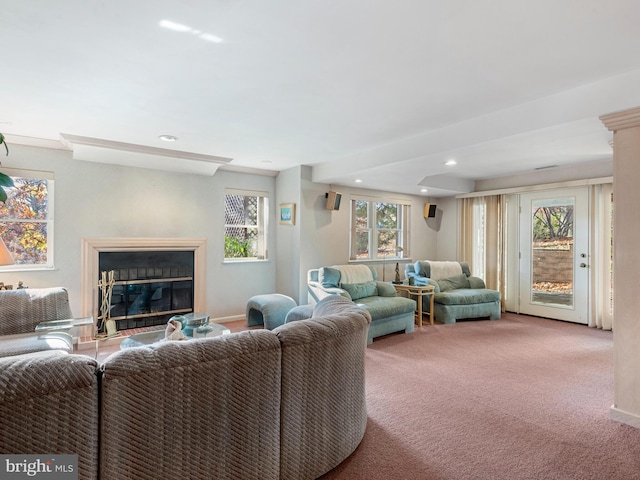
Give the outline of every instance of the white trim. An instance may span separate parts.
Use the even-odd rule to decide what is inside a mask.
[[[194,251],[194,311],[206,311],[206,239],[202,238],[83,238],[81,249],[81,316],[85,317],[89,316],[98,317],[98,281],[99,277],[98,264],[100,252],[135,251]]]
[[[37,219],[10,217],[1,217],[0,221],[11,223],[36,223],[46,225],[47,255],[47,259],[46,264],[21,264],[17,263],[9,266],[0,267],[0,272],[23,272],[41,270],[55,270],[55,265],[54,244],[55,220],[54,216],[55,206],[55,181],[53,172],[48,171],[7,168],[2,167],[3,173],[11,177],[28,179],[43,180],[47,182],[47,214],[45,219]]]
[[[351,193],[349,196],[349,200],[360,200],[377,202],[384,203],[391,203],[405,205],[411,205],[411,201],[406,199],[402,199],[391,197],[387,195],[379,196],[367,195],[355,193]]]
[[[54,172],[38,170],[22,169],[2,166],[2,171],[7,175],[12,177],[33,178],[44,180],[54,180]]]
[[[614,406],[611,406],[609,413],[610,420],[622,423],[631,426],[635,428],[640,429],[640,416],[635,414],[630,413],[619,409]]]
[[[495,195],[522,193],[527,193],[552,189],[565,188],[569,188],[581,186],[587,186],[600,184],[613,183],[613,179],[612,175],[607,177],[603,177],[587,179],[567,181],[546,184],[530,185],[493,190],[481,191],[457,195],[454,197],[458,199],[465,198],[470,198]]]
[[[245,189],[233,188],[225,188],[225,195],[249,196],[250,197],[264,197],[269,198],[269,192],[265,191],[261,191]]]
[[[113,150],[120,152],[125,152],[191,160],[201,162],[216,164],[227,164],[231,162],[232,158],[175,150],[115,141],[62,133],[60,135],[62,144],[73,150],[79,145],[86,147],[98,149]]]
[[[245,314],[241,314],[239,315],[235,315],[224,317],[219,317],[214,319],[210,319],[211,324],[212,323],[216,323],[221,324],[242,320],[245,318]]]

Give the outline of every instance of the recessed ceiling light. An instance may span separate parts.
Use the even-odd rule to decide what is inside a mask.
[[[457,161],[453,159],[450,159],[445,162],[446,167],[447,166],[453,166],[457,164]]]
[[[192,28],[186,25],[171,21],[167,20],[163,20],[158,24],[162,27],[171,30],[179,32],[192,32]]]
[[[178,137],[177,137],[173,135],[164,134],[159,136],[160,139],[167,142],[174,142],[178,140]]]
[[[215,35],[206,33],[205,33],[197,35],[202,39],[213,43],[222,43],[223,39]]]
[[[428,189],[427,188],[423,188],[420,190],[423,194],[424,193],[428,192]]]
[[[191,27],[187,25],[182,24],[168,20],[163,20],[159,22],[160,27],[168,29],[173,31],[192,34],[200,38],[200,39],[214,43],[219,43],[223,42],[223,39],[217,36]]]
[[[354,182],[357,183],[361,183],[364,181],[360,179],[355,179]]]

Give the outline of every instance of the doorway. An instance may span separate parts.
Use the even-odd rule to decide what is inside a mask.
[[[587,186],[566,189],[542,191],[520,195],[519,242],[519,312],[532,315],[584,324],[588,324],[589,308],[589,191]]]

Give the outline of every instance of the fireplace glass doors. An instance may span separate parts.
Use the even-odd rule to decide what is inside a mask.
[[[101,252],[99,256],[99,272],[113,272],[114,283],[111,294],[110,318],[115,321],[117,330],[123,330],[164,324],[173,315],[193,312],[194,281],[193,274],[193,251],[184,252],[180,251],[153,252]],[[99,305],[102,304],[102,293],[99,288]]]

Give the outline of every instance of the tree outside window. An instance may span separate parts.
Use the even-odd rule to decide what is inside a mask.
[[[0,204],[0,236],[11,253],[15,263],[11,268],[53,267],[53,257],[50,245],[52,236],[53,222],[50,218],[51,208],[51,193],[53,186],[53,180],[15,176],[11,176],[15,185],[6,189],[7,195],[6,203]]]
[[[225,260],[263,260],[267,258],[267,244],[266,239],[268,212],[268,197],[259,195],[236,193],[226,193],[225,198],[225,234],[224,238]]]
[[[406,241],[408,237],[406,229],[408,222],[406,222],[409,206],[395,203],[354,199],[352,203],[353,220],[352,225],[352,259],[363,260],[372,259],[403,258],[403,253],[407,248]]]

